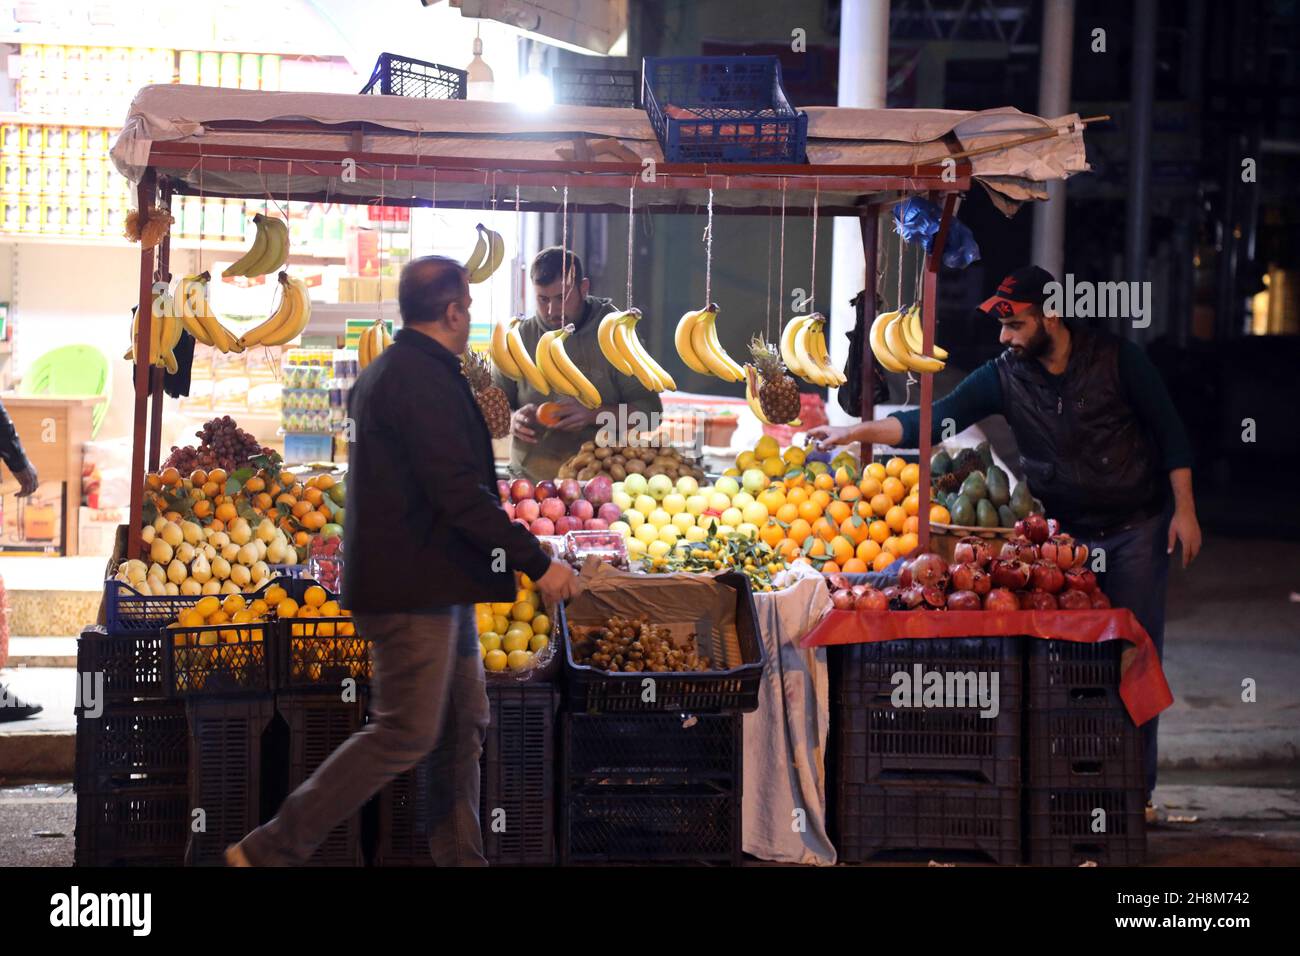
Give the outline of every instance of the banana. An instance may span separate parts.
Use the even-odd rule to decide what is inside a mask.
[[[368,327],[359,335],[357,348],[358,356],[358,365],[360,369],[365,369],[370,363],[373,357],[370,346],[371,337],[370,339],[371,327]]]
[[[481,283],[490,277],[499,267],[504,258],[504,239],[498,232],[487,228],[480,223],[476,227],[479,233],[479,239],[465,266],[469,273],[468,280],[470,284]]]
[[[505,376],[515,381],[523,380],[523,374],[519,367],[510,354],[507,342],[507,332],[505,320],[500,320],[494,324],[491,338],[490,353],[493,362],[499,371]]]
[[[808,372],[801,363],[794,346],[795,340],[802,334],[804,327],[816,319],[816,314],[793,317],[787,324],[781,335],[780,344],[780,351],[782,359],[791,373],[812,382]]]
[[[383,320],[379,318],[361,333],[358,344],[358,366],[363,369],[376,359],[384,350],[392,344],[392,339]]]
[[[579,401],[591,410],[601,406],[601,397],[598,391],[567,354],[564,345],[564,339],[572,333],[574,326],[568,326],[561,329],[550,344],[550,355],[558,370],[565,376],[566,380],[576,388]]]
[[[764,424],[773,424],[770,420],[766,417],[756,396],[756,388],[758,381],[757,371],[753,365],[746,364],[745,369],[746,374],[745,397],[748,405],[752,413]]]
[[[602,318],[598,326],[597,333],[598,343],[602,354],[611,365],[624,375],[634,375],[633,370],[630,363],[619,351],[614,342],[615,326],[637,310],[610,313]]]
[[[215,346],[215,341],[198,318],[198,313],[195,307],[195,298],[204,294],[205,288],[199,285],[197,276],[181,277],[178,282],[175,300],[177,312],[184,327],[200,344]]]
[[[692,332],[695,325],[707,314],[716,314],[717,306],[712,304],[705,309],[687,312],[682,316],[677,325],[674,338],[675,346],[680,358],[691,370],[701,374],[710,374],[709,370],[694,350],[692,339]]]
[[[744,373],[725,351],[717,337],[716,326],[716,313],[706,312],[694,324],[691,329],[691,344],[694,352],[713,375],[725,381],[738,382],[743,380]]]
[[[910,351],[918,356],[924,356],[923,343],[923,330],[921,324],[921,314],[919,305],[913,305],[902,318],[902,330],[905,341]],[[935,343],[932,349],[934,357],[945,362],[949,354]]]
[[[562,334],[563,328],[545,332],[538,341],[535,358],[536,365],[551,387],[561,394],[581,399],[579,389],[571,382],[557,365],[551,346],[555,339]]]
[[[884,334],[887,325],[899,316],[899,311],[880,313],[873,322],[869,332],[869,341],[871,349],[875,357],[882,367],[891,372],[907,372],[908,367],[895,358],[885,342]]]
[[[211,309],[207,289],[210,284],[210,273],[204,272],[192,278],[190,285],[191,290],[197,284],[200,288],[188,305],[191,309],[196,303],[202,308],[194,310],[194,315],[197,322],[203,329],[214,346],[223,353],[238,353],[245,350],[236,337],[225,328]]]
[[[824,333],[825,327],[823,322],[814,323],[809,335],[810,353],[820,369],[828,380],[829,385],[837,387],[845,384],[847,380],[840,371],[831,364]]]
[[[632,373],[644,388],[655,393],[663,391],[667,384],[660,381],[649,367],[641,362],[638,347],[639,339],[634,345],[632,327],[633,317],[630,313],[625,315],[613,326],[613,340],[618,353],[628,364]]]
[[[252,330],[239,338],[239,344],[245,348],[272,344],[289,329],[296,328],[301,315],[302,303],[297,290],[289,281],[286,273],[280,272],[278,280],[281,285],[281,300],[279,306],[271,316]]]
[[[241,276],[246,275],[249,266],[258,262],[267,252],[269,236],[265,228],[258,221],[260,214],[253,217],[256,231],[253,243],[247,252],[224,271],[224,276]]]
[[[635,324],[643,318],[639,311],[633,309],[633,314],[627,321],[628,334],[627,341],[634,352],[638,361],[660,385],[662,390],[666,389],[675,391],[677,387],[675,382],[671,376],[649,353],[637,335],[635,329]]]
[[[799,366],[803,371],[803,377],[813,384],[820,386],[830,385],[830,377],[814,356],[811,333],[819,327],[821,319],[820,315],[814,314],[809,321],[801,324],[793,341],[793,352]]]
[[[476,227],[478,234],[477,242],[469,258],[465,261],[464,266],[471,276],[482,266],[489,252],[490,246],[485,227],[479,223]]]
[[[551,388],[549,383],[525,348],[519,329],[520,318],[511,319],[511,324],[506,333],[506,342],[509,355],[522,374],[522,379],[543,396],[550,394]]]
[[[885,343],[894,358],[910,370],[922,373],[931,373],[939,371],[945,364],[937,359],[914,354],[909,348],[904,338],[902,328],[903,316],[897,315],[885,326],[884,333]]]
[[[256,214],[253,219],[257,232],[253,245],[248,252],[225,271],[225,275],[252,277],[267,274],[279,269],[287,259],[289,235],[287,225],[282,219]]]

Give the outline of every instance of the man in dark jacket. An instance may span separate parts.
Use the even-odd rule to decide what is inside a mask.
[[[997,358],[979,367],[933,407],[933,442],[940,441],[944,420],[951,420],[958,431],[994,413],[1005,416],[1019,447],[1021,469],[1032,492],[1066,531],[1105,556],[1101,584],[1114,605],[1131,609],[1162,655],[1169,556],[1180,541],[1184,568],[1196,557],[1202,543],[1192,490],[1191,450],[1184,426],[1155,368],[1136,344],[1068,322],[1045,307],[1054,281],[1047,271],[1030,265],[1008,276],[979,310],[1001,323],[1000,342],[1008,348]],[[808,433],[826,447],[858,441],[913,448],[919,445],[919,411],[914,409],[855,426],[813,428]],[[1156,718],[1143,725],[1148,798],[1156,783]]]
[[[430,255],[407,264],[398,287],[403,327],[391,346],[363,371],[349,395],[349,415],[355,430],[350,452],[342,603],[355,613],[358,632],[372,641],[374,669],[369,724],[335,751],[284,803],[276,817],[226,852],[231,865],[287,865],[305,862],[334,826],[354,812],[387,782],[429,755],[432,785],[430,849],[436,865],[484,865],[479,818],[479,761],[489,716],[473,603],[507,601],[515,596],[515,569],[533,577],[545,601],[551,606],[575,594],[576,576],[566,564],[549,559],[532,535],[509,519],[499,505],[489,432],[459,365],[469,337],[471,300],[465,268],[450,259]]]
[[[28,497],[34,493],[39,483],[39,477],[27,457],[15,428],[5,409],[0,405],[0,458],[9,469],[20,486],[17,494],[21,497]],[[4,684],[0,684],[0,722],[19,720],[39,713],[44,709],[40,704],[27,703],[8,690]],[[4,666],[4,659],[0,656],[0,666]]]

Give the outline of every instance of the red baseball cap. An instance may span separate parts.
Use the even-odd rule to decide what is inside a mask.
[[[986,300],[978,307],[979,311],[992,318],[1004,318],[1020,314],[1033,307],[1041,307],[1049,296],[1045,286],[1056,281],[1051,274],[1038,266],[1030,265],[1021,268],[1005,277],[999,285],[995,294]]]

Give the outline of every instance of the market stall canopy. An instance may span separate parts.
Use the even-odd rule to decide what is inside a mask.
[[[539,114],[507,103],[221,89],[177,84],[142,87],[111,150],[116,169],[136,183],[149,166],[172,180],[177,193],[318,200],[477,207],[496,201],[513,203],[516,185],[524,208],[557,209],[556,175],[578,189],[569,202],[590,209],[627,207],[631,186],[636,186],[636,208],[675,212],[703,205],[712,185],[715,205],[731,212],[778,206],[783,192],[790,213],[807,212],[815,195],[822,214],[855,214],[866,200],[885,200],[929,189],[958,190],[978,181],[1007,215],[1028,200],[1046,198],[1046,183],[1088,169],[1078,115],[1048,120],[1009,108],[976,112],[941,110],[878,110],[809,107],[807,166],[668,165],[643,110],[555,106]],[[647,158],[656,162],[654,182],[641,175]]]

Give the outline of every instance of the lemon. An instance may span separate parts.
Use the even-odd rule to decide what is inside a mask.
[[[496,672],[502,671],[506,668],[508,659],[506,653],[499,649],[494,649],[489,651],[484,657],[484,665],[486,670]]]
[[[551,627],[551,623],[546,614],[539,614],[532,619],[532,632],[540,635],[545,634],[549,634]]]
[[[754,449],[754,453],[758,460],[762,461],[780,456],[780,450],[778,442],[771,435],[764,435],[757,443]]]
[[[490,609],[481,609],[476,612],[476,629],[480,634],[493,630],[494,620],[494,615]]]
[[[481,659],[485,658],[488,652],[486,647],[480,644]]]
[[[493,615],[500,615],[504,616],[509,614],[513,605],[511,602],[495,602],[490,605]]]
[[[735,464],[738,469],[742,472],[756,467],[758,463],[758,456],[752,451],[744,451],[737,456]]]
[[[284,598],[276,607],[276,613],[279,618],[293,618],[297,615],[299,608],[297,602],[290,598]]]
[[[540,606],[540,596],[537,592],[524,589],[520,589],[516,596],[516,603],[528,603],[535,607]]]
[[[526,650],[521,649],[509,653],[507,660],[508,666],[515,671],[521,671],[529,668],[532,663],[532,655]]]
[[[342,622],[337,625],[337,632],[339,637],[349,637],[355,635],[355,626],[349,622]]]
[[[766,459],[762,462],[760,467],[764,475],[770,479],[778,478],[785,473],[787,466],[779,457],[772,457]]]
[[[193,609],[199,616],[205,619],[222,608],[221,607],[221,602],[216,596],[205,596],[198,602]]]
[[[520,634],[516,633],[507,636],[503,642],[502,646],[507,653],[511,653],[523,650],[527,650],[530,642],[530,638]]]
[[[536,608],[529,602],[521,601],[514,605],[511,612],[511,617],[516,621],[531,621],[536,614]]]
[[[222,608],[227,614],[232,615],[237,612],[245,610],[246,604],[244,597],[240,594],[228,594],[222,602]]]
[[[546,647],[549,641],[549,636],[546,634],[538,633],[533,636],[529,643],[529,649],[534,652],[539,651]]]
[[[214,626],[229,623],[230,617],[224,610],[218,610],[208,617],[207,622],[208,626]]]
[[[269,613],[269,601],[260,598],[253,601],[249,606],[249,610],[255,615],[259,617]]]
[[[793,445],[786,450],[783,456],[786,463],[793,467],[802,467],[806,460],[806,450]]]
[[[271,606],[276,606],[288,597],[286,590],[281,585],[273,585],[268,587],[263,596],[266,605]]]
[[[520,634],[526,637],[531,637],[534,632],[530,622],[517,622],[512,622],[504,633],[504,637],[516,633]]]
[[[338,617],[340,608],[337,601],[331,600],[320,606],[320,614],[325,617]]]
[[[501,633],[505,633],[508,629],[510,622],[507,610],[506,614],[494,614],[493,621],[493,625],[488,629]]]
[[[187,628],[200,627],[205,624],[205,617],[196,608],[183,610],[179,616],[179,623],[181,627]]]
[[[306,590],[304,597],[304,602],[306,605],[318,608],[328,600],[328,595],[324,588],[317,585],[313,585]]]
[[[502,639],[500,635],[492,631],[488,631],[479,636],[480,644],[488,651],[496,650],[502,647]]]

